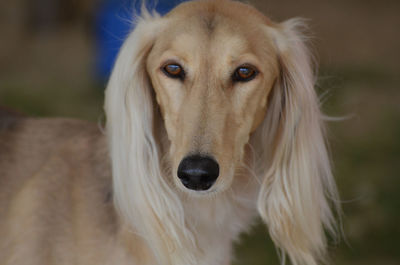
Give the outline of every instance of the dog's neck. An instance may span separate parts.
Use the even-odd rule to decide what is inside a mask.
[[[232,246],[239,234],[249,228],[251,223],[257,214],[256,207],[256,197],[258,193],[259,184],[255,179],[249,176],[241,175],[236,177],[231,189],[215,195],[211,197],[195,197],[180,193],[180,196],[185,215],[185,222],[188,228],[192,232],[196,244],[197,250],[192,256],[196,258],[196,264],[203,265],[229,265],[232,257]],[[134,251],[134,256],[141,255],[141,260],[149,260],[149,264],[156,264],[156,262],[150,246],[148,249],[142,249],[139,251],[133,247],[129,247],[130,251]],[[145,241],[145,235],[139,239],[137,235],[132,235],[138,240]],[[136,244],[128,241],[129,245]]]
[[[259,184],[256,178],[246,169],[242,169],[240,173],[237,173],[231,186],[229,189],[212,195],[202,195],[194,196],[181,190],[174,186],[169,166],[165,164],[169,162],[166,155],[170,147],[169,142],[166,136],[165,128],[158,126],[156,136],[160,153],[164,155],[161,162],[164,181],[169,184],[171,190],[175,190],[179,198],[183,211],[186,229],[190,232],[195,245],[194,249],[189,247],[184,250],[170,250],[178,253],[171,253],[170,257],[174,255],[180,256],[182,251],[189,252],[196,252],[188,254],[194,261],[189,264],[202,265],[226,265],[230,264],[232,244],[241,232],[250,227],[250,224],[256,215],[256,204]],[[138,226],[132,235],[132,230],[126,229],[127,225],[121,225],[120,240],[125,244],[127,251],[133,253],[132,257],[140,255],[140,260],[149,260],[148,264],[157,264],[153,251],[157,251],[154,246],[150,246],[146,238],[147,234],[142,231]],[[162,264],[187,265],[188,263],[181,260],[177,261],[169,257],[161,258]],[[139,239],[148,248],[139,250],[134,247]],[[252,159],[248,155],[252,153],[247,149],[245,156],[247,162]],[[146,217],[138,215],[137,218],[144,218]],[[159,242],[163,240],[160,234]],[[172,203],[168,207],[175,207]],[[162,222],[168,222],[165,218]],[[140,222],[146,222],[145,219]],[[157,255],[161,256],[158,251]],[[249,165],[252,163],[245,163]]]
[[[191,226],[197,241],[198,245],[205,253],[203,262],[198,264],[230,264],[232,245],[242,231],[249,228],[251,223],[256,215],[256,199],[254,195],[257,192],[251,191],[257,188],[256,182],[250,182],[245,186],[240,181],[236,181],[231,190],[227,191],[212,198],[198,199],[200,198],[189,198],[184,204],[187,221]]]
[[[193,234],[196,245],[199,250],[192,255],[197,259],[195,264],[204,265],[229,265],[232,255],[232,247],[233,243],[240,233],[248,229],[256,214],[256,199],[252,190],[257,189],[257,182],[249,182],[246,186],[237,181],[229,192],[227,191],[212,198],[197,198],[185,196],[182,197],[186,223]],[[152,252],[152,247],[146,243],[146,235],[143,235],[139,232],[132,232],[126,224],[121,226],[118,239],[125,247],[130,257],[135,258],[139,257],[139,260],[149,262],[143,264],[156,264],[157,262]],[[135,246],[144,246],[148,245],[139,249]]]

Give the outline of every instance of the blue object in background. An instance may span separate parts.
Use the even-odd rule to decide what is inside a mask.
[[[141,1],[129,0],[103,0],[98,10],[97,11],[95,24],[96,30],[96,46],[97,50],[96,57],[96,75],[100,81],[104,81],[108,79],[115,61],[116,57],[121,46],[127,35],[133,28],[132,22],[133,14],[140,14]],[[154,7],[157,12],[162,15],[166,14],[178,4],[188,0],[158,0],[155,5],[152,1],[147,1],[147,5],[150,7]]]

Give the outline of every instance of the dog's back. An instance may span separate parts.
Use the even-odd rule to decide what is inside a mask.
[[[99,239],[110,240],[115,228],[114,214],[111,201],[111,186],[107,152],[104,138],[97,126],[85,122],[68,119],[37,119],[27,118],[2,110],[0,114],[0,253],[0,264],[82,264],[86,260],[88,264],[102,258],[94,248],[99,247],[88,239]]]

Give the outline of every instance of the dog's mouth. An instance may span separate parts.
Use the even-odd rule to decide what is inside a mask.
[[[190,190],[199,191],[208,191],[213,186],[217,179],[219,175],[220,171],[218,162],[212,157],[207,155],[202,155],[196,154],[187,156],[183,159],[181,161],[178,167],[177,175],[183,186]]]

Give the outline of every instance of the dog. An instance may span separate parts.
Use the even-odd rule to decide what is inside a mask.
[[[69,119],[37,119],[2,113],[0,129],[0,263],[9,265],[40,264],[229,265],[232,259],[232,244],[242,232],[249,229],[258,215],[265,223],[272,239],[280,251],[283,264],[286,256],[295,265],[317,265],[327,260],[327,244],[326,233],[337,234],[335,216],[339,210],[338,197],[326,145],[323,120],[314,86],[314,65],[303,34],[304,23],[297,18],[276,24],[248,4],[227,0],[183,2],[164,17],[144,11],[120,51],[105,93],[106,133],[93,124]]]

